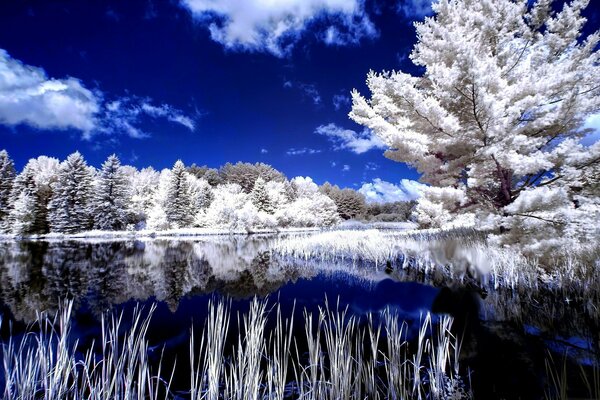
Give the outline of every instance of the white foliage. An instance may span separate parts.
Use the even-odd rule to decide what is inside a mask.
[[[148,229],[159,230],[163,230],[168,229],[169,225],[167,219],[165,208],[165,204],[167,200],[168,189],[172,174],[169,169],[163,169],[160,174],[158,180],[158,186],[154,192],[154,195],[152,199],[152,204],[148,210],[146,224]]]
[[[311,177],[305,177],[299,176],[292,179],[291,182],[295,189],[298,197],[309,197],[313,195],[318,192],[318,187],[313,181]]]
[[[435,16],[415,25],[418,39],[410,59],[425,71],[421,77],[401,72],[369,73],[366,81],[372,96],[367,99],[354,90],[351,118],[375,133],[388,148],[386,157],[413,165],[422,175],[422,181],[443,190],[436,192],[425,188],[416,210],[420,221],[429,226],[446,226],[456,215],[465,214],[460,223],[474,221],[474,215],[497,228],[502,225],[516,237],[534,231],[558,236],[575,235],[577,225],[599,226],[600,220],[592,199],[600,195],[597,180],[587,178],[598,174],[600,145],[582,146],[579,140],[588,133],[583,128],[588,118],[600,110],[600,54],[597,49],[600,36],[598,32],[585,37],[581,33],[585,19],[581,13],[589,1],[575,0],[564,4],[560,12],[554,13],[548,2],[542,0],[529,7],[525,1],[499,0],[440,0],[432,5]],[[538,217],[509,215],[540,197],[529,189],[545,185],[552,189],[548,194],[562,193],[561,205],[553,208],[551,222],[545,222]],[[514,245],[518,240],[506,237]],[[524,217],[536,221],[523,222]],[[490,213],[501,218],[489,218]]]

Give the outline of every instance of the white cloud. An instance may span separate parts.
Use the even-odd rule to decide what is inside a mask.
[[[337,94],[333,96],[332,101],[333,104],[336,111],[340,110],[343,107],[348,107],[351,103],[351,99],[349,95],[345,94]]]
[[[379,164],[372,162],[367,162],[365,165],[365,170],[370,171],[374,171],[380,168]]]
[[[0,123],[7,125],[27,124],[39,129],[73,129],[81,131],[83,139],[89,139],[96,134],[124,134],[136,138],[141,138],[149,136],[138,126],[143,116],[155,119],[161,118],[183,126],[192,131],[196,128],[194,121],[179,110],[167,104],[153,105],[151,100],[134,97],[122,98],[112,101],[104,101],[104,95],[99,90],[93,91],[85,87],[81,81],[75,78],[55,79],[48,77],[43,69],[25,64],[13,58],[4,50],[0,48]]]
[[[102,125],[97,127],[97,131],[110,134],[115,133],[124,133],[133,138],[141,138],[150,137],[149,133],[142,130],[139,126],[144,117],[148,117],[156,119],[163,118],[183,126],[192,131],[196,128],[193,120],[172,106],[164,104],[157,106],[153,105],[149,99],[142,99],[135,97],[124,97],[117,100],[113,101],[106,104],[102,122]]]
[[[331,161],[330,163],[331,167],[336,167],[337,163],[335,161]]]
[[[267,154],[268,152],[269,151],[265,148],[261,148],[260,153],[263,154]]]
[[[298,149],[294,148],[290,148],[286,153],[286,154],[294,156],[297,155],[302,155],[307,154],[311,155],[314,154],[321,153],[321,150],[309,148],[302,148]]]
[[[98,122],[96,116],[100,109],[101,97],[83,86],[81,82],[75,78],[57,79],[52,79],[47,76],[43,69],[27,65],[13,58],[4,50],[0,48],[0,123],[10,125],[27,124],[40,129],[67,129],[72,128],[87,133],[91,132],[96,126]]]
[[[402,179],[399,185],[398,185],[376,178],[370,183],[364,183],[358,191],[363,194],[368,202],[384,202],[407,201],[414,200],[420,197],[421,189],[427,186],[414,180]]]
[[[600,140],[600,114],[593,114],[587,118],[584,125],[584,129],[589,129],[592,131],[581,140],[581,144],[588,146],[593,144]]]
[[[400,0],[400,1],[397,7],[398,11],[406,16],[406,17],[414,19],[422,19],[426,16],[428,16],[433,13],[431,5],[433,0]]]
[[[192,132],[195,128],[195,123],[190,117],[186,116],[180,111],[169,105],[163,104],[159,106],[155,106],[147,102],[143,102],[141,106],[142,111],[148,115],[156,118],[161,117],[165,118],[170,121],[177,123],[187,128]]]
[[[327,24],[316,36],[329,45],[357,44],[364,37],[376,37],[378,32],[364,11],[362,0],[218,0],[181,0],[182,4],[189,9],[199,22],[208,26],[212,39],[233,50],[269,52],[278,57],[283,57],[290,51],[311,23],[320,20],[326,20]]]
[[[343,171],[348,171],[352,168],[349,165],[345,164],[344,163],[342,170]]]
[[[361,154],[372,149],[378,148],[382,149],[386,147],[382,141],[369,130],[365,129],[361,132],[357,132],[349,129],[345,129],[334,124],[333,122],[327,125],[322,125],[316,128],[315,133],[327,136],[334,144],[336,150],[347,149],[357,154]]]

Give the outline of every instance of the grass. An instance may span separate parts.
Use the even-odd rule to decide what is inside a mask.
[[[304,328],[294,332],[293,320],[284,318],[279,308],[270,309],[265,300],[253,299],[249,311],[231,319],[229,303],[212,301],[201,333],[191,335],[189,365],[182,369],[190,374],[189,387],[183,397],[194,399],[282,399],[290,398],[313,399],[455,399],[472,397],[459,374],[458,357],[461,342],[451,333],[452,318],[444,315],[437,323],[429,313],[421,318],[417,340],[408,341],[407,325],[389,310],[378,316],[371,315],[362,319],[349,314],[348,310],[325,302],[316,315],[303,311]],[[130,328],[124,329],[123,316],[105,316],[102,320],[102,343],[91,347],[82,355],[76,351],[77,345],[70,330],[72,303],[67,302],[54,317],[40,312],[35,323],[23,338],[14,337],[2,345],[4,386],[3,399],[146,399],[173,398],[171,379],[177,372],[177,365],[169,373],[149,360],[147,334],[154,307],[145,311],[136,308]],[[236,322],[239,335],[232,342],[227,339]]]
[[[488,244],[484,233],[466,229],[406,231],[355,230],[323,232],[306,237],[296,236],[278,239],[272,249],[272,255],[285,263],[307,263],[330,264],[343,263],[346,269],[353,267],[371,266],[382,270],[389,263],[397,270],[414,270],[424,275],[430,276],[439,273],[461,280],[472,277],[482,285],[496,289],[527,290],[549,289],[562,294],[575,293],[583,297],[600,297],[600,247],[592,243],[563,254],[558,254],[551,260],[542,262],[534,257],[526,257],[517,251]]]

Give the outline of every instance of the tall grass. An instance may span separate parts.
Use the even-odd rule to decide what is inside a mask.
[[[3,373],[4,382],[3,399],[96,399],[100,400],[117,399],[158,399],[160,391],[168,393],[169,383],[159,379],[161,367],[159,363],[157,374],[151,374],[148,356],[148,344],[145,338],[154,306],[150,309],[147,317],[143,317],[143,311],[138,308],[134,311],[130,328],[122,335],[123,315],[102,318],[100,350],[94,349],[94,344],[81,356],[77,355],[77,341],[72,339],[71,326],[72,302],[67,302],[53,318],[45,313],[38,313],[36,321],[22,338],[10,338],[7,343],[2,343]]]
[[[451,333],[452,317],[444,316],[437,322],[427,313],[420,322],[417,338],[408,339],[408,325],[390,311],[361,318],[352,315],[338,303],[333,306],[326,301],[316,315],[303,311],[304,329],[294,330],[293,318],[285,319],[279,307],[272,311],[264,300],[253,299],[247,313],[238,314],[237,320],[230,319],[230,305],[226,302],[211,302],[202,332],[191,334],[189,366],[174,368],[168,373],[149,361],[147,334],[154,306],[145,313],[136,308],[130,328],[124,330],[123,315],[103,318],[101,344],[91,347],[82,355],[76,351],[77,345],[70,330],[72,303],[65,304],[54,317],[41,313],[31,331],[22,338],[12,338],[2,345],[4,386],[3,399],[145,399],[172,398],[171,377],[180,369],[190,374],[189,387],[183,397],[194,399],[279,399],[291,398],[312,399],[455,399],[472,397],[459,375],[458,360],[460,341]],[[234,327],[240,333],[232,340],[228,337]]]
[[[466,229],[448,230],[408,231],[353,230],[324,232],[306,237],[296,236],[278,239],[274,244],[271,251],[274,258],[286,263],[315,262],[319,265],[344,263],[346,270],[353,267],[373,266],[377,269],[382,269],[390,262],[394,268],[401,270],[415,270],[424,275],[443,274],[461,281],[469,275],[476,278],[482,285],[498,289],[538,290],[541,286],[559,292],[579,293],[583,296],[600,297],[600,246],[589,244],[555,256],[552,260],[542,263],[534,257],[526,257],[513,249],[499,247],[488,243],[484,233]],[[459,249],[448,256],[448,249]]]

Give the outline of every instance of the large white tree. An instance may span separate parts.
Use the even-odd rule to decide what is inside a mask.
[[[530,252],[540,252],[556,246],[556,238],[570,238],[593,234],[600,221],[598,198],[598,164],[600,160],[600,142],[586,148],[579,141],[587,133],[582,127],[586,118],[600,111],[599,33],[582,36],[585,19],[581,12],[588,5],[588,0],[574,0],[565,4],[560,12],[553,12],[552,0],[539,0],[530,6],[527,0],[439,0],[433,4],[434,16],[415,24],[418,40],[411,54],[412,61],[424,71],[420,77],[401,72],[369,73],[367,81],[372,96],[368,100],[354,90],[350,118],[372,130],[389,148],[386,157],[413,165],[422,175],[422,181],[429,184],[417,206],[418,219],[430,226],[442,226],[458,222],[508,230],[501,241],[518,244]]]

